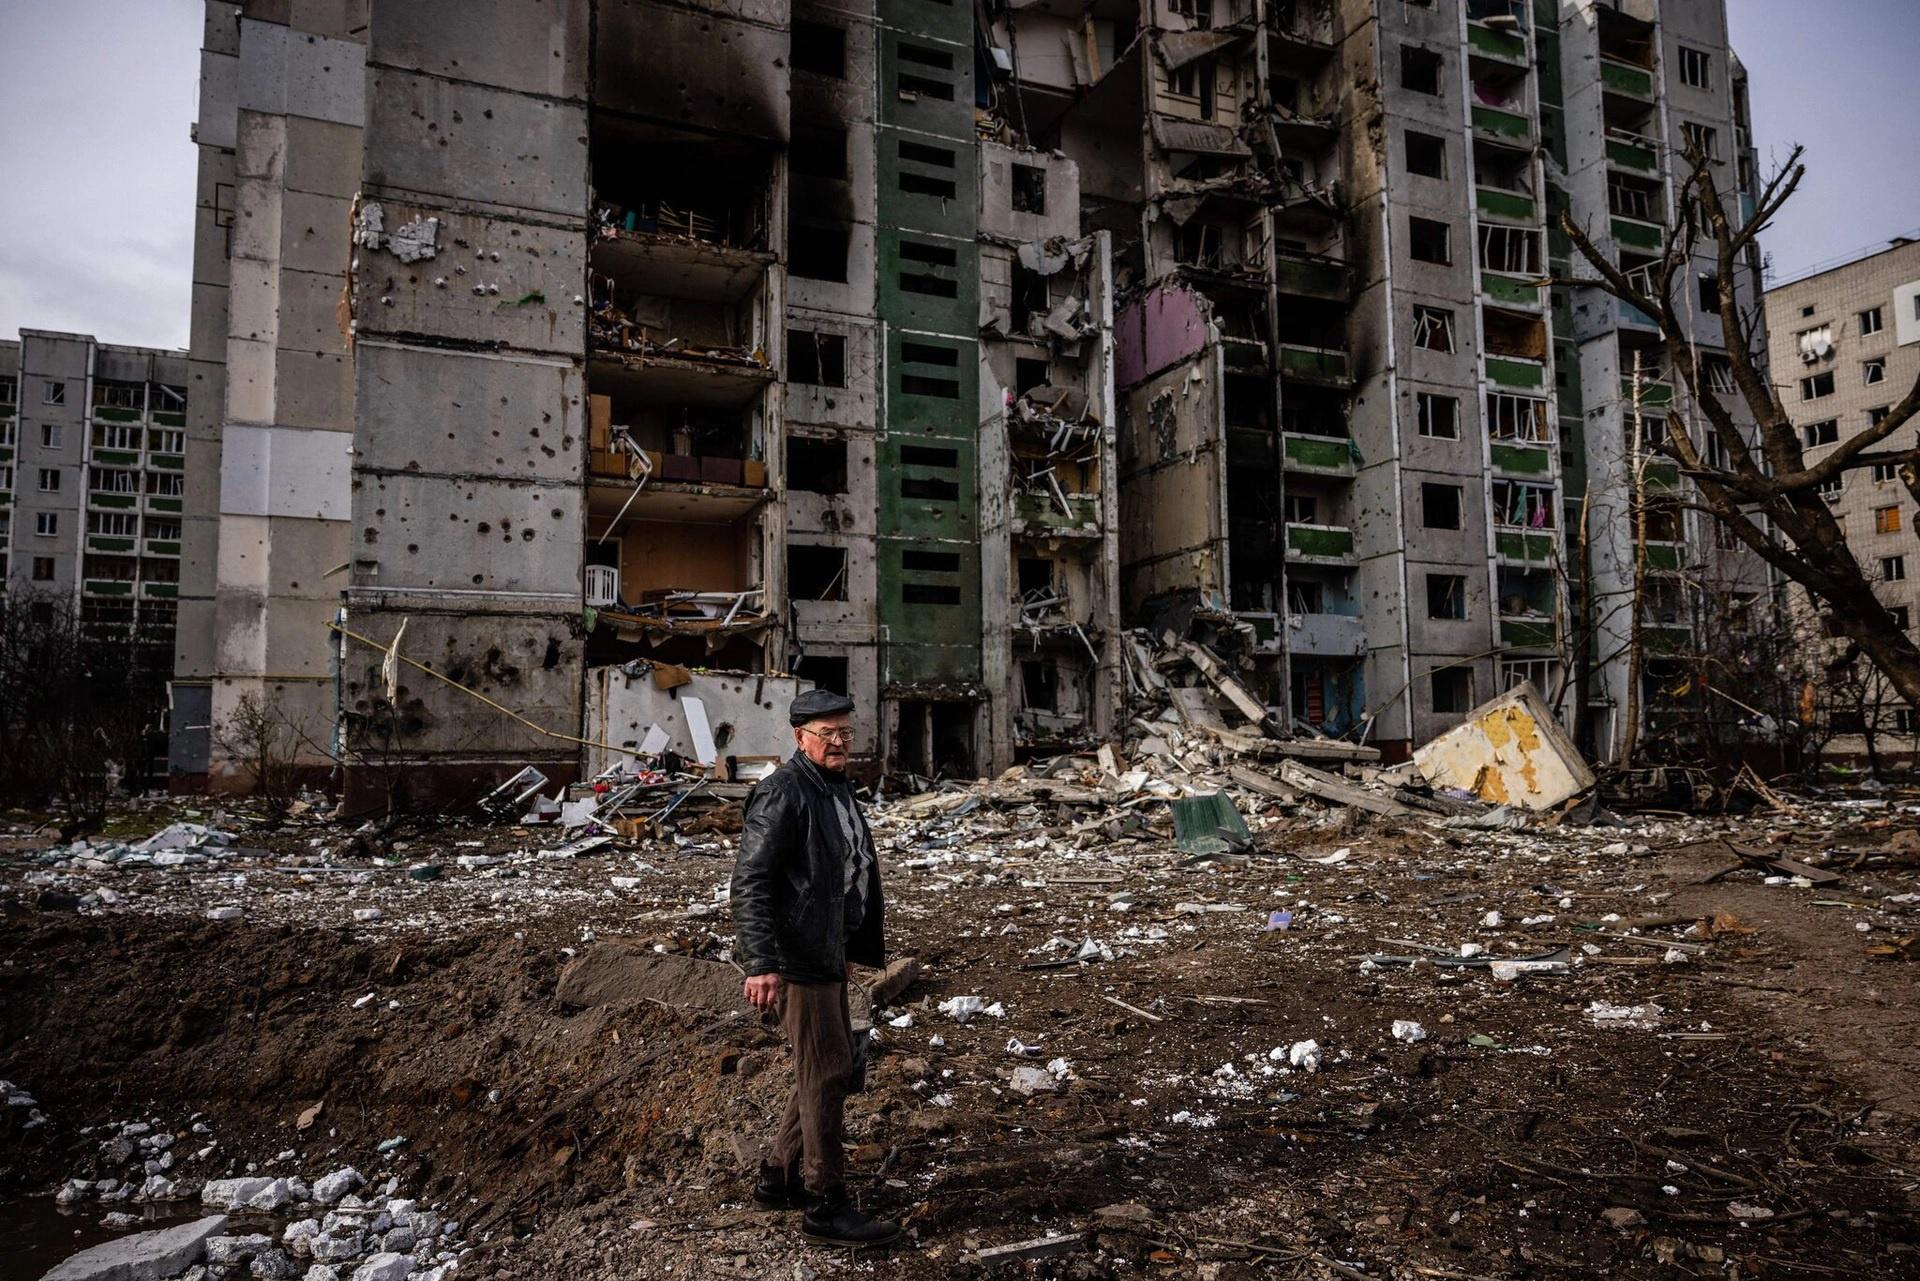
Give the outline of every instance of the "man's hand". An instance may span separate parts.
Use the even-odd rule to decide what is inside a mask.
[[[743,985],[744,995],[749,1004],[758,1010],[771,1011],[777,1006],[782,980],[778,974],[770,973],[746,978]]]

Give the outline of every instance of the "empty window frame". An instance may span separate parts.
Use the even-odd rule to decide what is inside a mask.
[[[1450,264],[1450,228],[1443,222],[1410,216],[1408,220],[1409,246],[1410,256],[1416,261],[1438,264]]]
[[[902,340],[900,347],[900,390],[907,394],[958,400],[961,394],[958,376],[959,351],[943,344],[920,341]],[[921,372],[913,370],[907,366],[922,366],[939,372]]]
[[[1623,174],[1608,173],[1608,198],[1610,212],[1615,215],[1648,222],[1660,220],[1663,212],[1658,206],[1659,189],[1647,187]]]
[[[37,582],[51,582],[55,577],[55,560],[51,557],[33,557],[32,562],[31,578]]]
[[[35,512],[35,535],[42,537],[53,537],[58,535],[58,513],[47,511]]]
[[[796,128],[789,148],[790,167],[796,174],[844,181],[848,174],[848,134],[846,129],[823,125]]]
[[[902,165],[897,174],[897,188],[906,194],[927,195],[946,200],[954,199],[957,195],[956,178],[918,172],[905,168],[910,163],[952,172],[956,166],[956,152],[952,149],[901,139],[897,143],[897,153]]]
[[[1434,670],[1430,677],[1432,710],[1437,714],[1464,714],[1473,707],[1473,692],[1472,669],[1465,667],[1450,667]]]
[[[787,334],[787,378],[790,383],[841,388],[846,387],[846,360],[847,338],[843,335],[804,330],[788,329]]]
[[[1012,163],[1009,195],[1012,211],[1040,214],[1046,213],[1046,170],[1040,166]]]
[[[1467,617],[1466,598],[1466,577],[1458,575],[1428,573],[1426,579],[1428,618],[1438,620],[1463,620]]]
[[[790,435],[787,439],[786,462],[786,483],[789,489],[820,494],[842,494],[848,492],[848,453],[846,440]]]
[[[1878,483],[1885,483],[1894,481],[1898,479],[1899,465],[1894,463],[1876,463],[1871,466],[1871,481]]]
[[[187,405],[186,387],[157,383],[149,384],[149,408],[156,412],[184,413]]]
[[[37,487],[40,493],[56,493],[61,491],[61,472],[56,468],[38,468]],[[133,473],[127,473],[130,477]]]
[[[1863,385],[1874,385],[1884,382],[1886,378],[1886,362],[1884,358],[1863,361],[1862,370],[1862,379]]]
[[[1883,308],[1877,306],[1858,313],[1859,331],[1861,336],[1868,336],[1881,332],[1884,328]]]
[[[1836,381],[1833,371],[1828,370],[1800,379],[1800,398],[1804,401],[1826,397],[1834,394]]]
[[[1702,89],[1711,89],[1711,56],[1708,52],[1683,46],[1679,47],[1681,79],[1686,86]]]
[[[1900,509],[1896,504],[1873,508],[1874,530],[1876,534],[1898,533],[1901,528],[1901,518]]]
[[[152,539],[176,541],[181,538],[183,525],[179,519],[148,516],[146,523],[146,537]]]
[[[1709,160],[1719,160],[1718,133],[1715,128],[1691,122],[1684,122],[1682,126],[1683,136],[1688,146],[1696,148]]]
[[[1491,483],[1491,499],[1495,522],[1501,526],[1541,530],[1554,528],[1556,523],[1554,489],[1550,486],[1496,478]]]
[[[1453,352],[1455,348],[1453,328],[1453,314],[1450,310],[1417,305],[1414,309],[1414,346],[1438,352]]]
[[[906,291],[935,297],[956,298],[958,293],[957,269],[958,254],[956,248],[903,239],[899,243],[900,268],[898,281],[900,288]]]
[[[42,404],[58,405],[66,403],[66,385],[64,381],[44,380]]]
[[[792,275],[813,280],[846,283],[851,227],[847,224],[814,224],[794,223],[789,229],[789,270]]]
[[[1523,228],[1484,223],[1479,228],[1480,265],[1487,270],[1506,274],[1536,276],[1540,274],[1539,240],[1535,232]]]
[[[1317,496],[1310,493],[1289,493],[1284,496],[1283,509],[1284,521],[1289,524],[1309,525],[1318,523],[1319,508]]]
[[[1411,175],[1444,179],[1446,175],[1446,153],[1445,142],[1441,137],[1407,129],[1405,133],[1406,171]]]
[[[180,497],[184,492],[184,475],[177,472],[151,472],[146,475],[147,482],[146,491],[149,495],[169,497]]]
[[[789,597],[796,600],[847,601],[847,580],[848,555],[845,548],[789,542],[788,551]]]
[[[59,450],[63,448],[64,442],[64,432],[61,424],[42,423],[41,428],[41,445],[44,450]]]
[[[816,687],[847,695],[849,689],[850,661],[846,656],[808,655],[800,658],[795,667],[795,674],[805,680],[812,681]]]
[[[159,453],[184,454],[185,430],[176,428],[150,428],[147,433],[147,447],[150,452]]]
[[[793,70],[843,80],[846,73],[846,31],[844,27],[824,23],[796,20],[792,24],[790,61]]]
[[[953,78],[954,55],[945,50],[901,40],[897,45],[896,89],[901,96],[911,99],[923,96],[944,101],[953,101],[955,97]]]
[[[917,445],[903,445],[900,449],[899,459],[901,466],[947,471],[952,478],[943,477],[905,476],[900,477],[899,490],[901,497],[929,501],[957,502],[960,496],[959,471],[959,454],[958,449]]]
[[[1721,310],[1721,299],[1718,276],[1712,273],[1700,273],[1697,277],[1697,298],[1699,310],[1705,314],[1719,314]]]
[[[1462,488],[1457,485],[1424,481],[1421,486],[1422,523],[1424,528],[1455,530],[1462,528]]]
[[[1731,361],[1725,356],[1708,354],[1701,357],[1701,368],[1708,388],[1717,393],[1731,394],[1737,390]]]
[[[1880,578],[1885,582],[1905,581],[1905,567],[1903,554],[1879,559]]]
[[[1490,439],[1538,444],[1550,444],[1553,438],[1548,412],[1548,402],[1542,399],[1499,392],[1489,392],[1486,399],[1486,419]]]
[[[0,376],[0,405],[12,406],[17,404],[18,390],[18,379],[14,376]]]
[[[138,381],[103,379],[95,379],[92,402],[94,406],[139,411],[143,411],[145,407],[146,384]]]
[[[1441,439],[1457,439],[1459,435],[1459,410],[1457,397],[1423,392],[1417,395],[1419,434],[1426,437]]]
[[[1434,96],[1440,95],[1442,56],[1437,52],[1413,45],[1402,45],[1401,50],[1401,86],[1408,90]]]
[[[1831,326],[1824,324],[1798,332],[1795,337],[1797,350],[1803,361],[1811,361],[1823,359],[1832,353]]]

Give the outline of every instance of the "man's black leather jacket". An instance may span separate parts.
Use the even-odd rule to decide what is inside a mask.
[[[741,844],[731,884],[731,908],[737,929],[736,958],[751,977],[771,973],[799,982],[844,982],[848,961],[877,968],[884,964],[883,909],[877,854],[869,869],[863,918],[851,937],[845,929],[845,838],[835,815],[824,772],[798,752],[754,788],[746,803]],[[865,816],[857,816],[864,833]]]

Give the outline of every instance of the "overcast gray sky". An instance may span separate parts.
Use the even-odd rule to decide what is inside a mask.
[[[202,6],[199,0],[0,0],[0,235],[0,336],[24,327],[91,332],[104,341],[182,347],[187,341],[195,165],[190,129],[195,113]],[[1781,278],[1920,228],[1920,154],[1904,112],[1920,56],[1920,4],[1905,0],[1728,0],[1734,41],[1750,72],[1761,158],[1784,155],[1791,141],[1807,143],[1808,179],[1763,245]]]

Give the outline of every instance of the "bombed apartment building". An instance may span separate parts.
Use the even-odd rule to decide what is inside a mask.
[[[1723,190],[1746,192],[1754,183],[1738,67],[1727,48],[1722,7],[1469,0],[1425,5],[1389,0],[1154,0],[1064,10],[1012,3],[996,13],[989,51],[1005,82],[998,111],[1034,145],[1061,150],[1078,164],[1086,223],[1113,231],[1121,605],[1128,622],[1199,621],[1301,732],[1361,733],[1390,753],[1424,740],[1497,691],[1529,678],[1602,757],[1618,746],[1634,645],[1648,689],[1667,689],[1697,652],[1703,586],[1761,596],[1766,577],[1706,536],[1683,511],[1672,469],[1630,467],[1632,406],[1650,429],[1673,396],[1650,325],[1589,289],[1549,282],[1580,275],[1554,219],[1567,208],[1613,252],[1642,255],[1672,214],[1678,147],[1696,135],[1719,147]],[[1635,584],[1627,507],[1650,506],[1651,572]],[[1722,341],[1710,314],[1694,330],[1709,351]],[[1635,351],[1642,359],[1640,398],[1631,390]],[[1635,598],[1649,621],[1631,627]]]
[[[449,794],[527,763],[556,778],[577,770],[583,725],[626,725],[646,672],[746,673],[763,714],[805,682],[849,691],[872,716],[862,752],[875,767],[968,777],[1032,753],[1097,743],[1119,716],[1110,260],[1107,237],[1082,229],[1075,166],[1063,156],[997,144],[982,126],[972,13],[916,0],[868,9],[572,0],[556,5],[397,4],[208,6],[199,140],[202,157],[193,352],[201,412],[189,429],[223,480],[189,516],[189,627],[175,684],[201,731],[175,735],[175,777],[234,777],[215,727],[252,695],[294,723],[308,765],[406,763],[422,791]],[[718,753],[748,725],[711,725]]]
[[[1392,754],[1433,735],[1497,689],[1530,678],[1602,755],[1619,741],[1629,670],[1658,686],[1703,645],[1689,630],[1717,554],[1677,502],[1678,477],[1636,464],[1628,421],[1674,397],[1648,326],[1585,287],[1551,219],[1567,207],[1616,253],[1639,253],[1673,208],[1678,142],[1720,139],[1733,191],[1753,182],[1740,85],[1719,7],[1378,0],[1097,0],[1092,4],[673,5],[647,0],[461,5],[209,6],[191,435],[223,478],[188,526],[179,698],[201,698],[214,725],[249,691],[291,707],[313,761],[407,760],[451,790],[522,764],[573,772],[583,725],[631,722],[607,691],[696,667],[774,680],[842,688],[870,712],[867,763],[924,775],[968,775],[1108,738],[1124,709],[1123,626],[1204,637],[1294,732],[1361,736]],[[177,774],[224,773],[217,746],[179,736]],[[1624,504],[1650,508],[1650,554],[1622,542]]]

